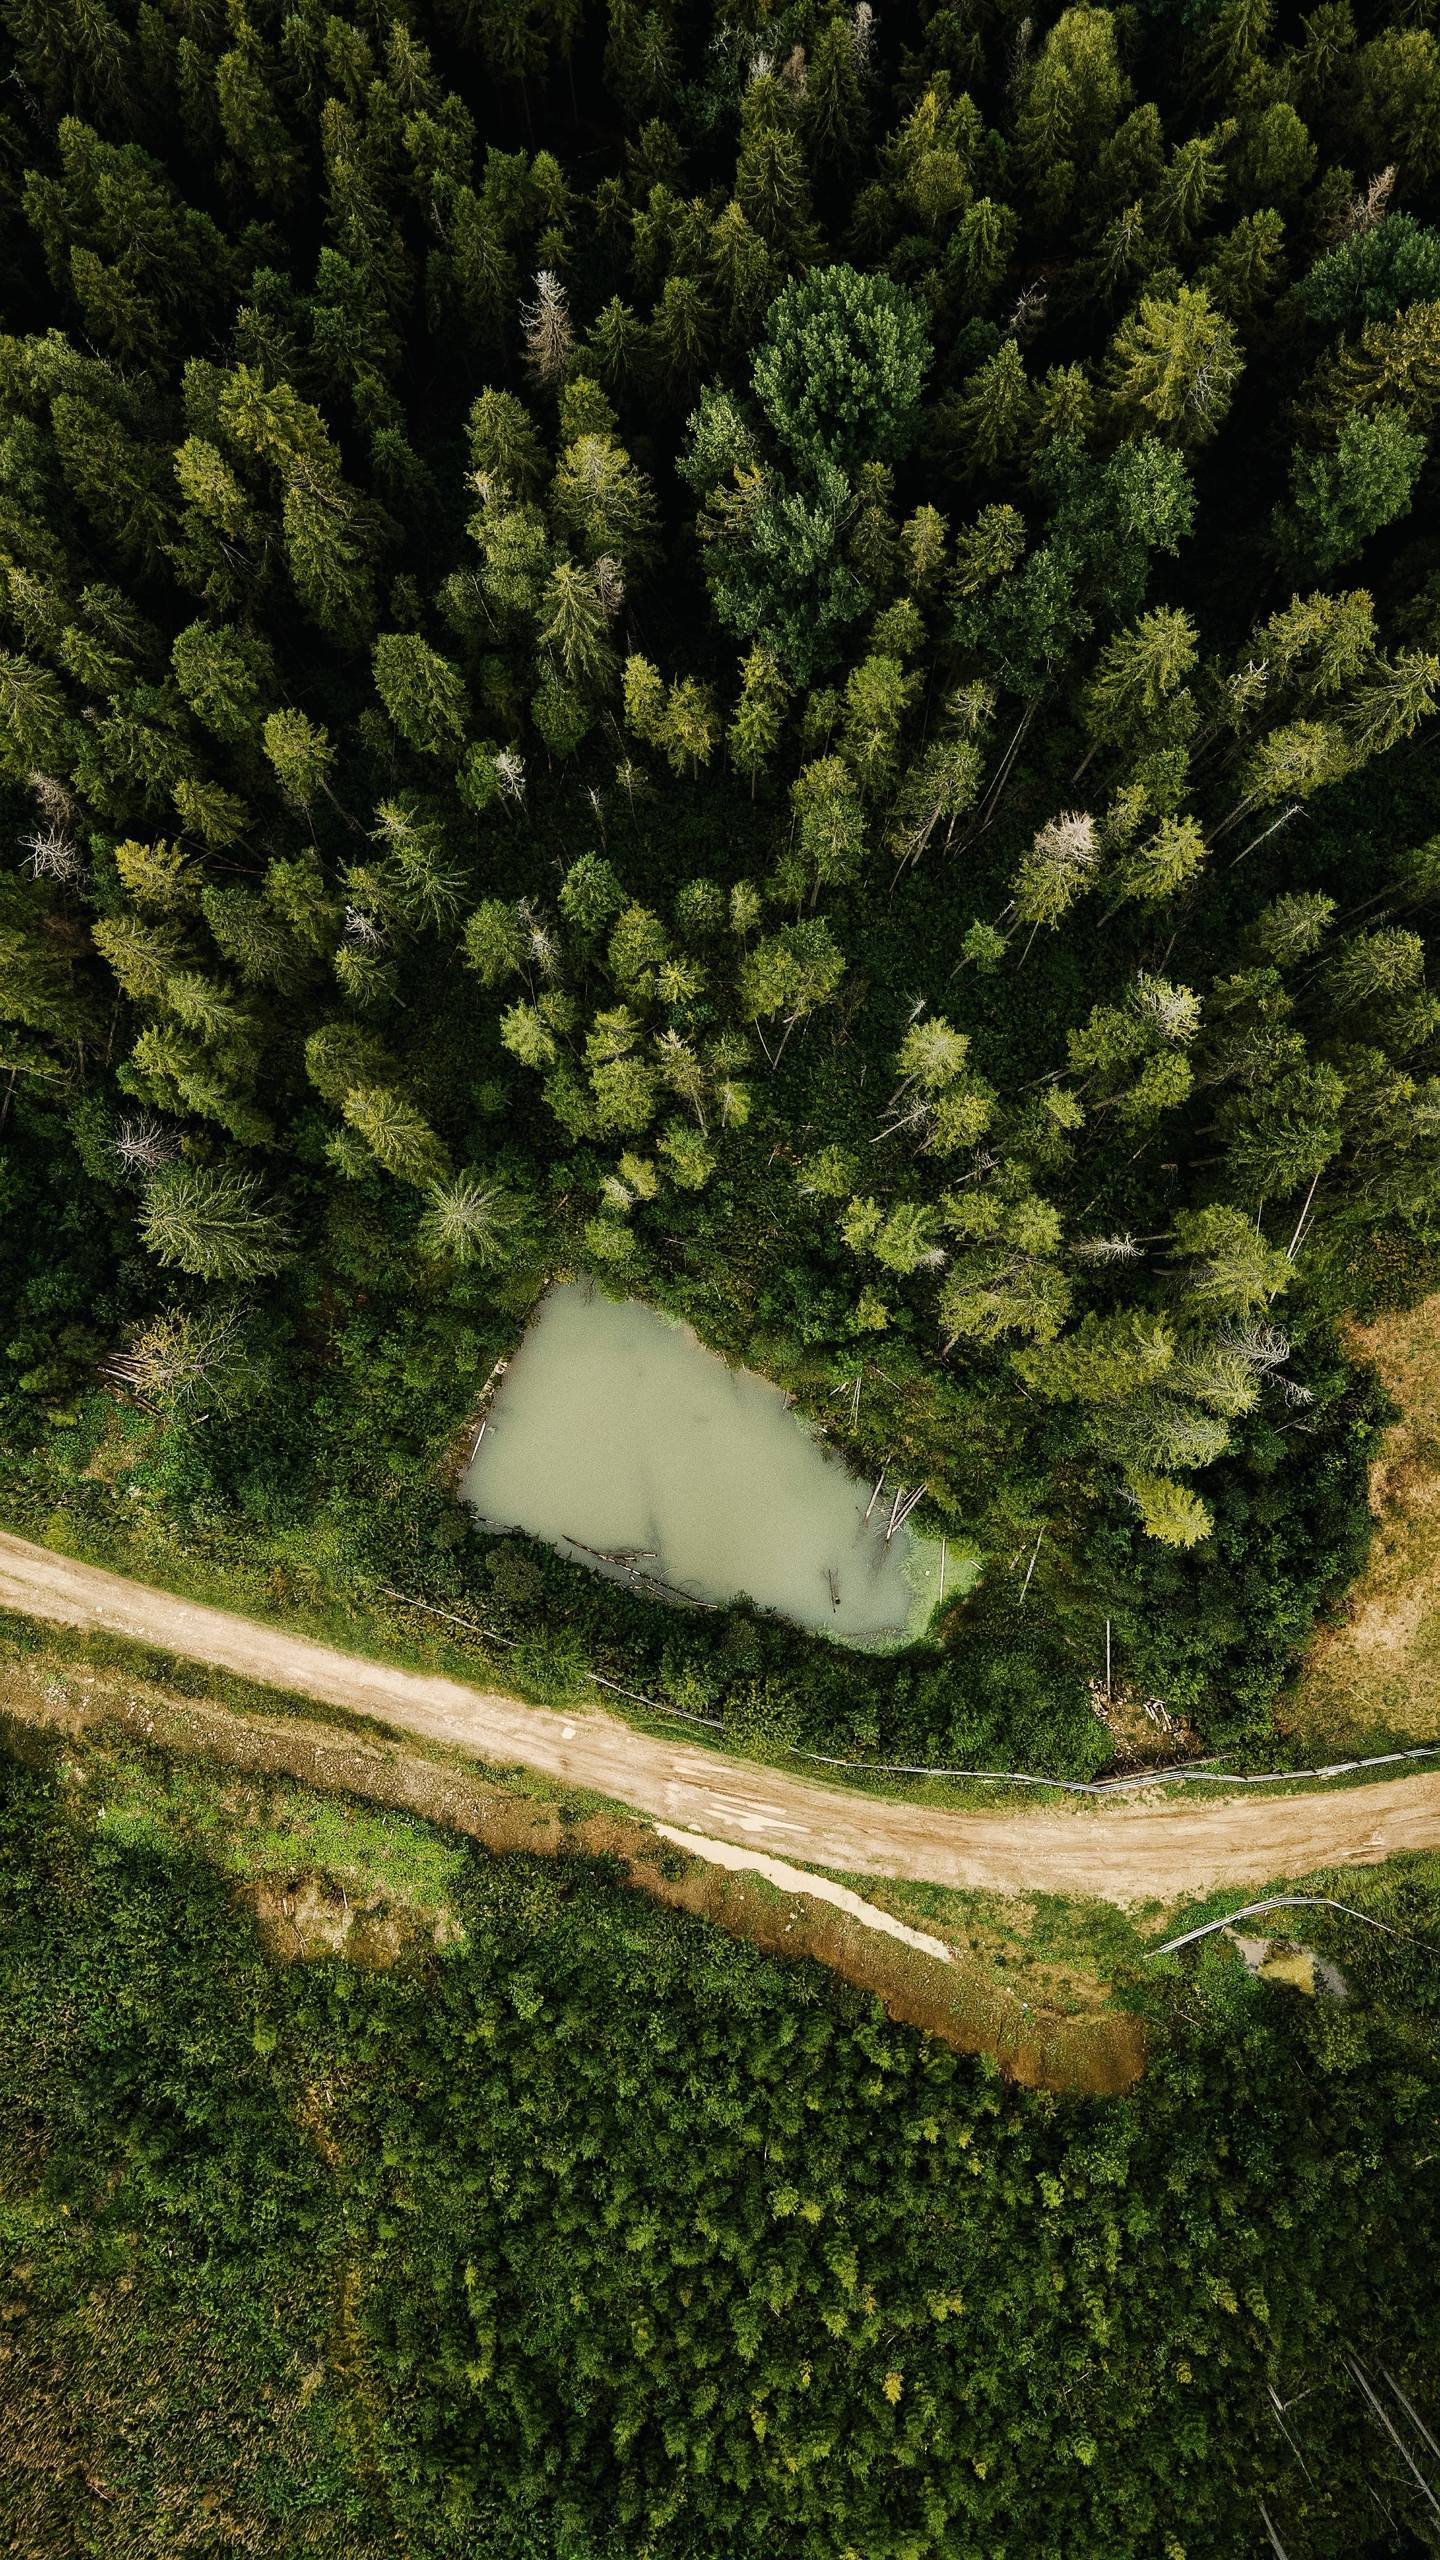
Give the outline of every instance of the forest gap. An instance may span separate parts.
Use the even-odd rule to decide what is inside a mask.
[[[646,1591],[714,1605],[742,1598],[850,1643],[897,1644],[922,1630],[939,1596],[940,1548],[903,1523],[887,1538],[900,1485],[887,1482],[880,1496],[815,1441],[776,1386],[707,1352],[690,1330],[635,1299],[616,1303],[582,1280],[548,1290],[504,1379],[464,1479],[462,1493],[490,1526],[525,1529],[578,1562]],[[951,1545],[944,1567],[947,1592],[974,1579],[976,1559]]]

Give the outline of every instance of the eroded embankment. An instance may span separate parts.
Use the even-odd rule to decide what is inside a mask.
[[[694,1850],[669,1826],[665,1835],[617,1811],[578,1811],[393,1742],[341,1733],[284,1713],[261,1715],[170,1696],[161,1688],[67,1666],[19,1663],[0,1674],[0,1714],[21,1728],[84,1741],[110,1732],[166,1753],[195,1754],[232,1770],[293,1780],[327,1794],[347,1795],[414,1814],[479,1842],[492,1854],[575,1855],[604,1859],[625,1882],[669,1907],[700,1917],[776,1956],[814,1959],[880,1999],[890,2014],[970,2053],[989,2055],[1010,2078],[1029,2086],[1109,2096],[1131,2088],[1144,2065],[1141,2021],[1101,2007],[1073,2017],[1024,2000],[984,1965],[955,1950],[927,1953],[917,1931],[895,1936],[893,1918],[839,1888],[843,1908],[817,1897],[829,1880],[801,1878],[778,1887],[755,1872],[712,1864],[715,1842]],[[283,1902],[273,1891],[256,1901],[275,1953],[346,1952],[350,1932],[309,1926],[310,1879],[298,1874]],[[377,1921],[366,1912],[353,1952],[364,1961],[377,1943]]]

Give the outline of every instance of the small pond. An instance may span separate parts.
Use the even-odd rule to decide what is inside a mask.
[[[720,1605],[741,1598],[852,1643],[893,1644],[922,1630],[940,1594],[941,1548],[902,1526],[886,1543],[895,1487],[890,1484],[866,1517],[872,1489],[819,1444],[774,1385],[707,1352],[689,1329],[637,1300],[617,1304],[583,1282],[556,1286],[545,1295],[497,1391],[461,1490],[489,1526],[524,1529],[579,1562],[644,1589]],[[977,1562],[951,1545],[945,1558],[945,1589],[956,1592],[974,1580]]]

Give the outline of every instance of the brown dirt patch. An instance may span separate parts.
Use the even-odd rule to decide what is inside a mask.
[[[1348,1596],[1343,1620],[1319,1635],[1285,1719],[1287,1730],[1343,1745],[1348,1734],[1369,1735],[1382,1730],[1417,1742],[1440,1738],[1440,1297],[1437,1292],[1414,1309],[1347,1330],[1351,1353],[1372,1363],[1402,1412],[1385,1434],[1370,1475],[1370,1506],[1376,1524],[1367,1566]]]
[[[441,1948],[457,1942],[462,1934],[452,1915],[442,1911],[425,1927],[378,1895],[352,1901],[342,1884],[328,1876],[306,1873],[283,1878],[268,1876],[253,1879],[244,1889],[268,1951],[279,1960],[312,1960],[333,1955],[365,1970],[385,1970],[428,1948]]]

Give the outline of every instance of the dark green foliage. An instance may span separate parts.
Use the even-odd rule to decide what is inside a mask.
[[[886,280],[839,266],[819,269],[786,289],[771,308],[753,372],[755,393],[779,442],[798,463],[829,462],[850,474],[866,461],[897,461],[918,432],[920,398],[931,353],[915,301]]]
[[[1297,287],[1308,318],[1325,330],[1355,333],[1366,323],[1388,320],[1413,302],[1440,300],[1440,233],[1420,225],[1408,214],[1389,214],[1320,257]]]
[[[1345,421],[1333,453],[1297,455],[1292,477],[1293,517],[1280,520],[1290,548],[1307,570],[1327,573],[1355,555],[1369,536],[1406,514],[1427,449],[1425,438],[1408,428],[1402,410],[1378,409]]]
[[[1415,2272],[1434,2255],[1435,1968],[1419,1951],[1307,1913],[1304,1927],[1348,1968],[1357,1996],[1344,2010],[1250,1981],[1224,1947],[1129,1981],[1152,2021],[1148,2075],[1125,2102],[1057,2101],[1017,2091],[811,1966],[778,1966],[698,1923],[653,1910],[581,1862],[448,1856],[460,1942],[440,1957],[416,1929],[393,1970],[267,1959],[234,1890],[200,1853],[207,1836],[242,1870],[256,1862],[254,1826],[199,1825],[196,1777],[132,1763],[103,1813],[56,1772],[0,1758],[0,2250],[9,2309],[5,2400],[6,2494],[25,2549],[61,2548],[82,2494],[69,2462],[37,2460],[61,2422],[111,2525],[144,2545],[165,2513],[218,2494],[231,2540],[261,2551],[614,2560],[640,2546],[660,2560],[815,2560],[1165,2552],[1222,2560],[1255,2546],[1259,2499],[1316,2560],[1354,2560],[1356,2507],[1382,2497],[1398,2528],[1424,2511],[1399,2458],[1366,2419],[1344,2358],[1385,2366],[1433,2429],[1436,2303]],[[1434,1933],[1434,1889],[1408,1870],[1345,1888],[1412,1939]],[[284,1786],[263,1805],[273,1835],[303,1837],[314,1803]],[[425,1851],[421,1826],[387,1817],[392,1855]]]
[[[912,27],[842,11],[570,5],[234,15],[0,2],[16,79],[0,159],[11,295],[0,353],[0,1279],[0,1460],[10,1514],[122,1550],[135,1484],[183,1548],[348,1593],[383,1581],[484,1618],[485,1563],[438,1462],[548,1272],[594,1266],[778,1378],[865,1470],[928,1486],[924,1521],[987,1555],[982,1591],[909,1657],[855,1667],[775,1627],[701,1627],[542,1562],[545,1618],[617,1678],[814,1745],[1084,1767],[1107,1746],[1085,1703],[1104,1620],[1212,1739],[1252,1737],[1362,1533],[1370,1421],[1332,1332],[1369,1252],[1421,1272],[1440,1238],[1440,1040],[1429,978],[1439,824],[1426,739],[1440,684],[1430,445],[1440,410],[1437,48],[1418,20],[1064,8],[1021,30],[936,9]],[[203,1400],[116,1412],[112,1364],[153,1327],[212,1341],[242,1304],[249,1346],[217,1429]],[[1265,1278],[1235,1294],[1241,1228]]]

